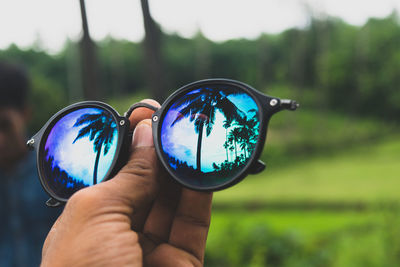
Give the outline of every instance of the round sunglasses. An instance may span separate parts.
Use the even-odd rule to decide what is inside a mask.
[[[299,105],[294,101],[268,96],[241,82],[227,79],[210,79],[199,81],[183,86],[170,96],[159,109],[145,103],[135,103],[122,117],[110,106],[102,102],[92,101],[79,102],[63,109],[50,118],[40,131],[27,142],[28,147],[37,151],[37,165],[40,181],[44,189],[52,197],[45,203],[49,206],[57,206],[66,202],[71,195],[81,189],[112,178],[122,167],[128,159],[132,133],[130,129],[129,117],[135,108],[146,107],[155,111],[152,117],[152,126],[155,149],[159,159],[171,177],[184,186],[194,190],[205,191],[217,191],[236,184],[248,174],[254,174],[263,171],[266,165],[258,159],[265,143],[268,123],[273,114],[284,109],[295,110]]]

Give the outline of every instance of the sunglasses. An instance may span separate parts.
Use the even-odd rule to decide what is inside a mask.
[[[122,117],[110,106],[104,103],[95,101],[85,101],[68,106],[51,117],[41,130],[28,141],[27,145],[37,153],[37,166],[41,184],[51,198],[46,204],[50,206],[57,206],[66,202],[71,195],[81,189],[112,178],[127,162],[132,135],[130,128],[129,116],[135,108],[146,107],[155,111],[152,116],[152,126],[155,149],[159,159],[170,176],[183,186],[197,191],[217,191],[231,186],[239,182],[248,174],[255,174],[264,170],[265,164],[258,159],[265,143],[268,122],[273,114],[284,109],[295,110],[299,105],[294,101],[268,96],[241,82],[225,79],[209,79],[199,81],[183,86],[170,96],[159,109],[145,103],[135,103]]]

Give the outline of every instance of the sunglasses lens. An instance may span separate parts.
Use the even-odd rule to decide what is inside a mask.
[[[246,165],[255,150],[259,134],[260,121],[258,106],[252,97],[241,89],[231,86],[221,85],[196,88],[177,98],[164,114],[161,129],[161,144],[164,158],[168,163],[170,168],[183,183],[193,188],[212,189],[230,182],[237,177]]]
[[[63,116],[56,121],[48,134],[41,152],[41,168],[43,181],[50,190],[57,196],[61,198],[68,199],[73,193],[82,188],[101,182],[106,176],[111,166],[115,156],[118,140],[118,133],[116,120],[111,113],[103,109],[90,107],[75,110]]]

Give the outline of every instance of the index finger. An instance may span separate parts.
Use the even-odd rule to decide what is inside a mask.
[[[151,119],[153,112],[154,114],[154,110],[144,107],[138,107],[134,109],[129,117],[131,130],[133,130],[139,122],[145,119]],[[153,106],[157,108],[160,108],[160,104],[156,101],[152,99],[145,99],[139,102],[144,103],[145,103]]]
[[[207,236],[210,224],[211,215],[212,193],[206,192],[199,192],[184,188],[182,191],[181,197],[172,226],[169,239],[169,243],[192,254],[202,262],[204,259],[204,254]]]

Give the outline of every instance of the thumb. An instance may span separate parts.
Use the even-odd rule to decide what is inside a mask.
[[[114,178],[106,182],[99,184],[107,187],[107,191],[112,193],[112,201],[125,213],[131,217],[135,217],[133,221],[139,223],[145,219],[140,217],[145,217],[151,205],[157,194],[159,185],[157,177],[158,175],[158,162],[153,141],[151,123],[151,119],[141,120],[136,127],[133,136],[130,158],[126,164]]]

